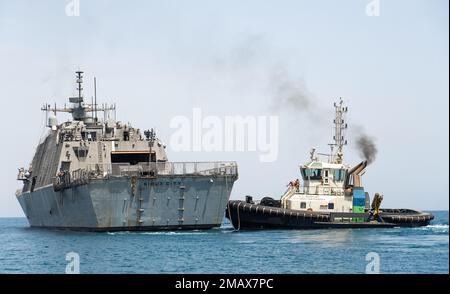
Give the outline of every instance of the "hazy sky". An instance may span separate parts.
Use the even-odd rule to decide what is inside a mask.
[[[380,16],[368,16],[365,9],[370,0],[326,1],[205,1],[120,1],[80,0],[80,16],[66,16],[66,1],[12,1],[0,0],[0,85],[3,108],[1,119],[2,131],[0,216],[23,216],[13,192],[22,185],[16,179],[17,167],[28,166],[40,137],[45,130],[43,115],[39,109],[44,102],[64,104],[67,97],[75,94],[74,71],[80,68],[86,72],[85,95],[91,97],[93,76],[97,76],[99,101],[116,102],[118,106],[118,119],[131,122],[142,129],[154,127],[162,140],[168,143],[174,130],[169,128],[171,119],[177,115],[192,116],[193,107],[200,107],[205,115],[280,115],[279,158],[272,163],[260,163],[258,152],[175,152],[167,148],[170,161],[236,160],[239,164],[240,177],[232,193],[232,199],[242,198],[246,195],[279,197],[284,191],[287,182],[298,177],[298,165],[307,161],[311,146],[327,153],[332,134],[333,102],[342,95],[349,105],[349,145],[346,149],[346,163],[357,164],[360,159],[352,140],[360,127],[375,138],[378,149],[377,158],[363,177],[366,190],[372,195],[377,191],[385,194],[383,207],[449,210],[449,126],[449,38],[449,2],[445,0],[379,0]],[[277,107],[277,93],[273,76],[281,77],[283,84],[303,92],[309,107]]]

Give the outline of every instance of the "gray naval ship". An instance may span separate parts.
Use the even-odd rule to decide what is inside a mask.
[[[142,132],[129,124],[116,121],[116,105],[97,105],[96,91],[91,103],[85,103],[83,96],[83,71],[76,72],[78,96],[69,98],[70,105],[62,108],[53,107],[47,104],[41,108],[46,114],[48,134],[39,144],[29,169],[19,168],[18,180],[23,181],[23,188],[15,193],[28,220],[30,226],[61,229],[100,231],[210,229],[221,225],[232,187],[238,176],[237,164],[233,162],[169,162],[162,141],[157,138],[153,129]],[[56,118],[57,112],[70,113],[74,119],[58,125]],[[103,113],[103,119],[98,118],[98,112]]]

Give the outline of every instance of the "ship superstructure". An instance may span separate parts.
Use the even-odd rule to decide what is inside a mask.
[[[41,109],[47,113],[47,126],[50,132],[38,146],[29,169],[19,168],[18,180],[23,181],[23,188],[16,195],[31,226],[103,231],[108,230],[140,230],[209,228],[221,226],[224,211],[234,183],[238,177],[237,164],[233,162],[169,162],[165,151],[166,147],[152,129],[142,131],[128,123],[116,121],[116,105],[98,104],[95,85],[95,96],[89,104],[83,98],[83,72],[77,71],[77,88],[78,96],[69,98],[70,105],[60,108],[46,104]],[[59,125],[55,116],[61,112],[72,114],[72,119]],[[98,117],[99,112],[103,114],[103,118]]]

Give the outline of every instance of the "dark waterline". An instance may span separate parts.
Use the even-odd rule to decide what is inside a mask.
[[[56,231],[29,228],[26,218],[0,218],[0,273],[64,273],[67,264],[66,253],[73,251],[80,255],[80,273],[364,273],[367,265],[366,256],[369,252],[376,252],[380,257],[380,273],[449,273],[449,248],[448,211],[434,211],[435,219],[430,226],[420,228],[360,229],[290,231],[277,230],[271,231],[248,231],[234,232],[227,220],[220,229],[203,231],[159,232],[133,232],[99,233]]]

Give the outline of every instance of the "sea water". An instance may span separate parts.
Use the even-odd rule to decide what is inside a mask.
[[[53,230],[29,228],[26,218],[0,218],[0,273],[65,273],[69,262],[74,262],[70,257],[75,254],[79,259],[79,273],[364,273],[369,272],[392,273],[449,273],[449,211],[434,211],[435,218],[429,226],[416,228],[360,229],[292,230],[234,231],[230,223],[225,220],[221,228],[201,231],[151,232],[126,232],[104,233],[57,231]]]

